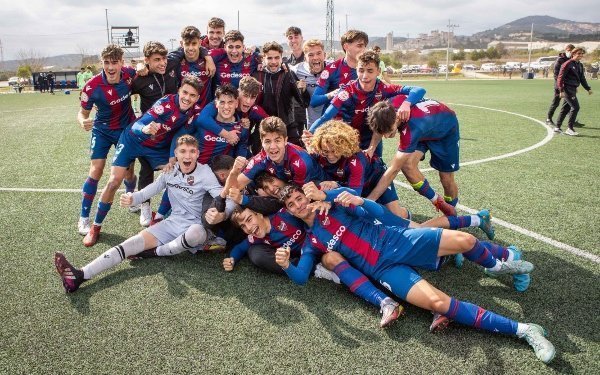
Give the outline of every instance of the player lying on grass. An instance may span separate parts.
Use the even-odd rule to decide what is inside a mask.
[[[178,162],[172,171],[161,174],[157,180],[141,191],[131,194],[123,194],[120,199],[121,205],[125,207],[142,202],[166,188],[172,205],[172,213],[168,218],[146,229],[105,252],[81,269],[74,268],[60,251],[54,254],[54,262],[67,293],[75,292],[83,282],[89,280],[101,272],[113,267],[129,257],[153,248],[156,255],[161,256],[173,255],[186,251],[195,252],[201,249],[207,237],[207,232],[201,224],[202,201],[206,191],[216,198],[221,192],[222,188],[214,174],[207,165],[198,164],[198,142],[193,136],[186,135],[179,138],[176,153]],[[211,224],[222,220],[233,211],[233,203],[227,199],[225,212],[216,220],[211,220]]]
[[[248,251],[251,246],[262,245],[262,262],[263,268],[275,273],[284,274],[284,272],[275,260],[275,253],[277,248],[284,247],[289,250],[291,263],[297,263],[300,257],[301,249],[305,239],[304,222],[291,214],[284,208],[269,217],[248,208],[239,207],[234,210],[230,220],[238,225],[249,237],[233,248],[229,257],[224,259],[223,266],[226,271],[232,271],[234,267]],[[353,267],[338,253],[333,251],[322,255],[322,264],[318,264],[314,271],[315,277],[322,277],[322,273],[332,272],[325,270],[323,264],[327,265],[339,279],[337,283],[341,282],[349,288],[351,292],[380,308],[382,315],[380,327],[387,327],[402,314],[403,307],[374,286],[369,279]]]
[[[311,210],[311,201],[299,188],[289,185],[282,190],[281,198],[289,212],[307,224],[307,237],[297,267],[289,262],[289,250],[280,247],[276,253],[276,260],[294,282],[301,284],[306,283],[316,256],[332,251],[337,251],[357,269],[373,280],[377,280],[395,295],[416,306],[433,311],[457,322],[490,331],[513,335],[528,341],[539,359],[546,363],[550,362],[555,354],[554,346],[545,338],[546,332],[541,326],[517,322],[472,304],[452,298],[423,279],[412,267],[437,270],[441,257],[462,252],[466,258],[487,268],[489,272],[497,275],[506,274],[527,273],[533,271],[533,264],[523,261],[499,261],[501,254],[496,253],[496,248],[488,248],[470,234],[456,231],[433,228],[407,229],[382,225],[376,225],[372,222],[382,216],[383,206],[345,191],[339,194],[328,213],[316,213]]]

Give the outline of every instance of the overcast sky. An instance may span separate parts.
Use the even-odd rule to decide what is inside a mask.
[[[170,49],[169,39],[178,37],[180,31],[184,25],[196,25],[204,34],[208,18],[214,16],[224,18],[227,30],[237,28],[237,13],[239,9],[239,27],[246,38],[246,44],[261,44],[268,40],[285,41],[283,34],[288,25],[296,25],[302,29],[305,39],[314,37],[325,39],[326,0],[247,0],[243,1],[161,0],[88,1],[82,0],[3,0],[0,9],[0,36],[5,60],[16,59],[19,50],[33,50],[43,56],[52,56],[67,53],[98,53],[107,42],[105,9],[108,9],[109,26],[139,26],[141,43],[151,40],[161,41]],[[600,22],[600,6],[597,0],[502,0],[431,0],[411,1],[399,0],[377,1],[373,0],[365,1],[335,0],[335,39],[339,39],[337,26],[341,26],[342,34],[346,29],[346,14],[349,28],[364,30],[371,36],[384,36],[391,31],[397,36],[411,36],[437,29],[445,29],[449,19],[460,26],[455,32],[459,35],[470,35],[476,32],[494,28],[523,17],[533,15],[545,15],[582,22]]]

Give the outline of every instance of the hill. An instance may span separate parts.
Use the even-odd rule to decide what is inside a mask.
[[[575,41],[584,39],[589,40],[596,40],[600,34],[600,23],[579,22],[561,19],[548,16],[528,16],[511,22],[493,29],[474,34],[473,37],[483,39],[515,39],[522,37],[529,36],[533,23],[534,35],[535,38],[553,41],[563,40],[567,38],[572,39]]]

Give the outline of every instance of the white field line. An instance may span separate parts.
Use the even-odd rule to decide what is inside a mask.
[[[41,110],[48,110],[66,108],[73,108],[73,106],[69,106],[66,105],[62,106],[42,107],[36,108],[22,109],[18,110],[14,110],[0,111],[0,114],[12,113],[25,112]]]

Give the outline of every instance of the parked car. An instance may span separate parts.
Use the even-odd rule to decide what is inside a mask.
[[[10,86],[17,85],[20,81],[19,77],[10,77],[8,81],[8,85]]]
[[[482,64],[480,69],[481,71],[490,72],[498,71],[499,69],[499,67],[494,63],[485,63],[483,64]]]
[[[466,64],[463,66],[463,70],[473,71],[478,70],[478,67],[472,64]]]

